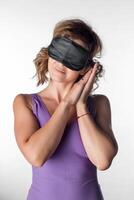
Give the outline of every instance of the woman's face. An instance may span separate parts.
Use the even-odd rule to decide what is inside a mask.
[[[54,59],[49,56],[48,61],[48,69],[51,79],[56,80],[54,81],[64,82],[62,81],[67,82],[75,82],[75,81],[79,76],[80,75],[84,74],[85,70],[85,68],[81,69],[83,70],[78,71],[72,70],[65,66],[60,62],[58,62],[58,61]],[[83,47],[86,47],[84,43],[80,40],[76,39],[73,39],[73,41],[79,44]],[[86,71],[88,71],[87,69]]]

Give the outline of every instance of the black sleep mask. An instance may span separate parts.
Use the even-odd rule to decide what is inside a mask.
[[[89,51],[80,45],[76,43],[70,39],[66,37],[56,37],[52,39],[51,43],[48,47],[48,55],[54,59],[60,62],[64,65],[72,70],[74,70],[78,71],[84,68],[85,67],[89,67],[89,65],[93,62],[92,59],[89,59]]]

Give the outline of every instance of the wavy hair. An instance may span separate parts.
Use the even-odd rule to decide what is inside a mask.
[[[53,33],[53,38],[59,36],[63,36],[67,37],[71,39],[79,39],[84,42],[84,43],[88,49],[90,54],[90,58],[97,61],[96,57],[97,58],[100,58],[102,53],[102,42],[100,38],[90,25],[86,22],[81,19],[75,18],[73,19],[64,19],[60,21],[55,25]],[[36,69],[36,74],[33,76],[37,76],[38,82],[37,80],[37,85],[38,87],[41,83],[43,85],[45,81],[47,83],[49,79],[48,79],[47,75],[48,69],[48,46],[46,47],[42,47],[36,56],[36,57],[33,61],[35,65]],[[100,77],[102,77],[104,72],[103,66],[98,60],[99,65],[97,70],[94,82],[97,86],[95,89],[91,88],[94,90],[96,90],[99,86],[97,82],[98,82]],[[92,63],[90,67],[93,67]]]

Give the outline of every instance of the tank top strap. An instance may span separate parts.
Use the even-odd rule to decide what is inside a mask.
[[[35,94],[37,93],[33,93],[31,94],[32,104],[32,110],[36,117],[39,118],[39,110],[41,107],[42,106],[40,101],[37,95]]]
[[[40,126],[42,127],[45,122],[49,120],[50,116],[49,113],[48,113],[46,108],[44,104],[38,94],[34,93],[31,94],[32,105],[32,109],[33,113],[37,119],[39,123]]]

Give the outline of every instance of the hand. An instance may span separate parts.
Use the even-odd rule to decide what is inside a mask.
[[[97,68],[98,63],[95,63],[93,68],[90,68],[86,73],[79,81],[74,83],[71,89],[64,98],[64,101],[67,101],[69,105],[75,106],[74,105],[78,106],[82,104],[85,104],[86,102],[93,85]]]
[[[78,101],[77,102],[76,107],[77,107],[81,105],[85,105],[87,101],[87,99],[90,93],[94,83],[95,77],[97,70],[98,63],[95,63],[93,68],[92,68],[86,73],[82,79],[84,79],[83,82],[84,80],[85,84],[80,97]]]

